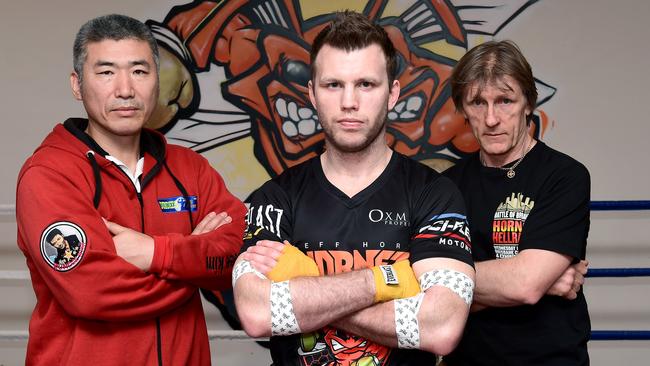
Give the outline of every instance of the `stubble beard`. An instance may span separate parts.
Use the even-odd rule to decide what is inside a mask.
[[[326,145],[342,153],[357,153],[363,151],[376,142],[376,141],[384,130],[386,125],[387,115],[387,109],[384,108],[377,123],[375,123],[373,128],[368,131],[361,142],[353,144],[346,144],[336,140],[335,133],[328,127],[322,126],[325,137]],[[319,120],[324,121],[323,116],[319,115]]]

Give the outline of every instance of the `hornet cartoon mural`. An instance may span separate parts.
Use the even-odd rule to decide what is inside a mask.
[[[172,8],[162,23],[148,21],[161,46],[161,90],[158,108],[150,126],[166,133],[171,142],[183,144],[201,152],[250,136],[254,142],[254,156],[270,176],[275,176],[287,168],[317,155],[323,149],[323,136],[316,113],[309,101],[307,86],[310,76],[309,51],[311,42],[316,35],[332,19],[331,11],[306,18],[306,8],[322,6],[313,1],[284,0],[232,1],[197,1]],[[488,36],[497,31],[515,15],[536,1],[520,1],[505,5],[494,2],[493,6],[461,4],[457,1],[383,1],[358,2],[362,12],[385,28],[397,48],[399,55],[398,79],[402,88],[400,100],[388,114],[387,137],[390,146],[397,151],[442,169],[479,148],[461,114],[455,113],[447,80],[456,61],[472,44],[471,36]],[[198,80],[201,75],[215,70],[222,77],[207,86]],[[490,12],[501,13],[500,23],[475,17]],[[545,116],[540,114],[532,126],[538,135],[545,123]],[[220,102],[217,109],[200,108],[203,103]],[[541,95],[546,98],[555,91],[544,85]],[[204,101],[217,92],[212,101]],[[491,33],[487,27],[496,27]]]

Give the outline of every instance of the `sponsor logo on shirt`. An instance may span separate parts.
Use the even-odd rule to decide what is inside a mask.
[[[283,209],[276,208],[272,205],[268,204],[269,205],[251,206],[246,217],[246,222],[249,227],[256,227],[265,229],[276,235],[280,236],[280,225],[283,213]]]
[[[352,252],[341,250],[322,250],[306,251],[306,255],[313,259],[317,265],[321,274],[326,275],[341,273],[383,265],[390,265],[402,260],[406,260],[410,257],[410,253],[402,251],[366,249],[367,250],[353,250]]]
[[[188,208],[193,212],[197,211],[198,205],[198,201],[197,196],[188,196],[190,204],[188,205],[185,197],[181,196],[176,197],[162,198],[157,199],[162,212],[165,213],[188,212]]]
[[[428,223],[420,228],[413,239],[432,239],[437,244],[441,245],[454,246],[465,250],[471,254],[470,233],[465,215],[454,213],[445,213],[447,214],[436,215],[431,218]]]
[[[496,256],[496,258],[509,258],[518,254],[518,248],[522,233],[524,224],[530,212],[534,206],[534,201],[528,197],[524,197],[521,193],[512,193],[496,209],[492,226],[492,240]]]
[[[81,261],[85,252],[87,240],[85,232],[75,223],[64,221],[60,221],[52,224],[43,230],[40,241],[40,247],[42,256],[46,263],[55,270],[61,272],[66,272],[71,270],[77,266]]]
[[[410,224],[408,220],[406,212],[399,213],[399,212],[384,211],[380,209],[371,209],[368,214],[369,220],[374,223],[383,223],[384,225],[405,226],[409,226]]]

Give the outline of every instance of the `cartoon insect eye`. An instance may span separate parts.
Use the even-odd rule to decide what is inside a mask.
[[[305,63],[301,61],[292,60],[288,60],[284,62],[283,61],[281,69],[282,76],[286,81],[306,87],[310,78],[310,67]]]

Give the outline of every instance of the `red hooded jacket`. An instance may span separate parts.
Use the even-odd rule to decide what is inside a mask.
[[[37,301],[30,321],[26,365],[210,365],[210,352],[199,288],[222,289],[230,287],[232,265],[240,249],[244,227],[245,206],[227,190],[221,177],[202,156],[186,148],[166,144],[163,135],[144,128],[141,139],[141,151],[144,158],[144,169],[141,179],[141,193],[137,192],[132,181],[117,165],[105,158],[106,152],[84,132],[88,122],[82,119],[70,119],[55,128],[23,166],[18,179],[16,207],[19,246],[25,255]],[[102,218],[154,237],[155,247],[150,272],[144,272],[118,256],[111,237]],[[228,213],[233,221],[211,232],[199,235],[190,235],[195,225],[211,211]],[[59,249],[53,245],[59,238]]]

